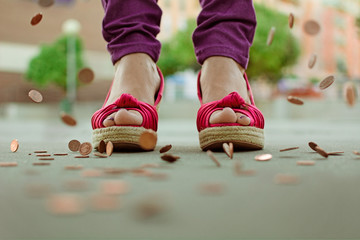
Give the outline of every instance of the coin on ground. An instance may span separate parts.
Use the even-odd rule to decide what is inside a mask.
[[[54,160],[54,158],[40,158],[37,160],[42,160],[46,161],[50,160]]]
[[[294,150],[299,149],[299,147],[291,147],[289,148],[281,149],[280,152],[282,152]]]
[[[288,96],[287,99],[290,103],[297,105],[303,105],[304,103],[300,98],[293,96]]]
[[[274,178],[274,182],[277,184],[282,184],[289,185],[298,184],[299,182],[299,178],[297,176],[288,174],[277,174]]]
[[[117,209],[121,206],[118,198],[116,197],[107,195],[99,194],[100,195],[93,196],[91,199],[91,205],[94,210],[101,211],[112,211]]]
[[[211,150],[207,150],[207,154],[210,158],[217,166],[217,167],[221,167],[221,165],[219,161],[217,159],[214,154]]]
[[[294,24],[294,20],[295,20],[293,13],[290,13],[288,19],[288,23],[290,28],[292,29]]]
[[[38,103],[39,103],[43,101],[43,97],[42,95],[39,91],[35,90],[30,90],[28,94],[29,97],[33,102]]]
[[[42,7],[49,7],[53,5],[55,1],[56,0],[38,0],[38,4]]]
[[[92,146],[90,142],[85,142],[81,144],[79,148],[79,151],[81,155],[89,155],[92,151]]]
[[[346,82],[344,85],[344,93],[345,99],[347,103],[350,107],[354,106],[356,98],[356,91],[353,83],[351,82]]]
[[[85,68],[81,69],[78,73],[78,77],[80,82],[85,84],[89,84],[90,83],[94,80],[94,76],[95,76],[93,71],[89,68]]]
[[[157,133],[152,130],[146,130],[140,135],[139,142],[140,147],[144,150],[152,150],[155,148],[157,141]]]
[[[106,145],[104,141],[102,139],[99,143],[98,148],[97,149],[99,153],[104,153],[106,150]]]
[[[271,27],[271,28],[268,34],[267,43],[265,43],[269,46],[272,44],[276,29],[275,27]]]
[[[79,156],[74,156],[74,158],[89,158],[89,155],[77,155]]]
[[[18,163],[16,162],[0,162],[0,167],[14,167],[18,166]]]
[[[69,126],[76,126],[77,122],[72,116],[68,114],[63,112],[62,114],[61,112],[61,118],[64,123]]]
[[[34,162],[33,165],[36,166],[46,166],[50,165],[50,162]]]
[[[77,140],[76,141],[75,139],[70,141],[69,140],[68,147],[71,151],[75,152],[79,151],[79,150],[81,143]]]
[[[83,170],[81,174],[82,177],[100,177],[102,175],[102,171],[95,169],[85,169],[87,170]]]
[[[35,26],[36,25],[41,22],[41,21],[43,17],[42,13],[40,13],[36,14],[36,15],[32,17],[31,22],[30,20],[31,25]]]
[[[170,144],[168,145],[167,145],[163,147],[159,150],[160,153],[164,153],[168,151],[172,148],[172,145]]]
[[[178,156],[177,156],[170,154],[165,154],[161,156],[161,159],[167,162],[171,163],[175,162],[179,159],[181,158]]]
[[[38,150],[34,151],[34,153],[47,153],[47,151],[45,150]]]
[[[108,180],[110,181],[105,181],[101,183],[101,192],[108,195],[120,195],[128,193],[130,191],[130,187],[128,183],[124,181],[120,180]]]
[[[67,165],[69,166],[65,166],[64,169],[67,170],[79,170],[83,169],[83,166],[81,165]]]
[[[353,151],[353,154],[358,155],[360,155],[360,152],[358,151]]]
[[[16,139],[12,140],[12,141],[10,145],[10,149],[12,152],[16,152],[18,150],[19,144],[17,139]]]
[[[309,160],[304,160],[300,161],[297,161],[297,165],[304,166],[311,166],[315,165],[315,161]]]
[[[110,140],[106,145],[106,154],[109,156],[111,156],[113,152],[113,147],[114,149],[113,144]]]
[[[69,154],[65,153],[55,153],[52,155],[57,156],[66,156]]]
[[[331,75],[332,76],[329,76],[324,79],[320,82],[319,88],[322,90],[326,89],[327,88],[332,85],[335,80],[335,77]]]
[[[270,154],[262,154],[255,156],[255,160],[258,161],[268,161],[272,159],[272,155]]]
[[[308,63],[308,67],[311,69],[315,66],[317,59],[317,55],[316,54],[312,54],[310,58]]]
[[[47,207],[49,212],[56,215],[74,215],[81,214],[84,210],[84,202],[82,198],[76,195],[64,194],[57,194],[59,195],[54,195],[48,198],[47,203]]]
[[[304,29],[305,33],[307,33],[309,35],[313,36],[319,33],[321,28],[320,27],[319,23],[314,20],[309,20],[304,23]]]

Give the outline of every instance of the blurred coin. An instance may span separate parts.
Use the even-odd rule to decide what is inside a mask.
[[[34,162],[33,165],[36,166],[46,166],[50,165],[50,162]]]
[[[18,166],[18,163],[16,162],[0,162],[0,167],[14,167]]]
[[[223,143],[222,148],[223,146],[223,149],[227,156],[231,159],[233,158],[233,147],[230,147],[230,145],[234,146],[233,145],[232,143],[226,144],[228,143]]]
[[[74,139],[75,140],[72,140],[68,143],[68,147],[71,151],[75,152],[79,151],[79,150],[81,143],[79,141]]]
[[[272,159],[272,155],[270,154],[262,154],[255,156],[255,160],[258,161],[268,161]]]
[[[100,177],[102,175],[102,171],[95,169],[85,169],[87,170],[83,170],[81,174],[82,177]]]
[[[296,105],[303,105],[304,103],[301,99],[293,96],[288,96],[287,98],[288,102],[289,102]]]
[[[216,195],[223,194],[225,190],[225,185],[223,183],[219,183],[216,182],[212,183],[205,183],[200,185],[199,188],[201,194],[212,195]]]
[[[72,116],[68,114],[63,112],[62,114],[61,112],[61,118],[64,123],[70,126],[74,126],[78,123],[77,122]]]
[[[89,155],[92,151],[92,146],[90,142],[85,142],[81,144],[79,148],[79,151],[81,155]]]
[[[281,149],[280,152],[282,152],[294,150],[299,149],[299,147],[291,147],[289,148]]]
[[[297,161],[297,165],[304,166],[311,166],[315,165],[315,161],[309,160],[304,160],[300,161]]]
[[[282,184],[289,185],[298,184],[299,182],[299,178],[297,176],[288,174],[277,174],[274,178],[274,182],[277,184]]]
[[[146,130],[140,135],[139,142],[140,147],[144,150],[152,150],[155,148],[157,141],[157,134],[152,130]]]
[[[275,27],[271,27],[270,31],[269,31],[267,40],[266,44],[269,46],[272,44],[276,29]]]
[[[320,25],[314,20],[309,20],[304,23],[304,29],[305,33],[307,33],[309,35],[313,36],[319,33],[320,29]]]
[[[308,144],[309,146],[312,150],[316,151],[316,147],[319,146],[314,142],[310,142]]]
[[[308,66],[311,70],[315,65],[317,60],[317,55],[313,53],[309,59]]]
[[[290,13],[288,18],[288,22],[290,29],[292,29],[294,24],[294,17],[293,13]]]
[[[94,80],[94,76],[95,76],[93,71],[89,68],[85,68],[81,69],[78,73],[78,77],[80,82],[85,84],[89,84],[90,83]]]
[[[50,160],[54,160],[54,158],[40,158],[37,160],[42,160],[46,161]]]
[[[207,150],[207,154],[210,158],[217,166],[217,167],[221,167],[221,165],[219,161],[217,159],[214,154],[211,150]]]
[[[35,26],[36,25],[41,22],[41,21],[43,17],[42,13],[37,13],[36,15],[32,17],[31,22],[30,20],[31,25]]]
[[[53,5],[55,1],[56,0],[38,0],[38,4],[42,7],[49,7]]]
[[[122,180],[109,180],[101,183],[101,192],[108,195],[120,195],[128,193],[130,191],[130,187],[128,183]]]
[[[50,213],[57,215],[77,215],[83,213],[84,209],[84,202],[82,198],[80,196],[67,194],[59,194],[57,195],[53,195],[47,199],[47,208]]]
[[[331,155],[340,155],[344,153],[344,151],[335,151],[333,152],[329,152],[326,154]]]
[[[106,154],[109,156],[111,156],[113,152],[114,147],[112,142],[110,141],[108,141],[106,145]]]
[[[177,156],[170,154],[165,154],[161,156],[161,159],[167,162],[172,163],[178,160],[179,159],[181,158],[178,156]]]
[[[12,152],[16,152],[18,150],[19,144],[17,139],[16,139],[12,140],[12,141],[10,145],[10,149]]]
[[[38,103],[42,102],[43,101],[43,97],[40,92],[39,92],[36,90],[30,90],[28,94],[29,97],[33,102]]]
[[[335,80],[335,77],[331,75],[332,76],[329,76],[324,79],[320,82],[319,88],[322,90],[326,89],[327,88],[332,85]]]
[[[349,81],[344,84],[344,94],[347,105],[351,107],[355,105],[356,95],[356,90],[353,83]]]

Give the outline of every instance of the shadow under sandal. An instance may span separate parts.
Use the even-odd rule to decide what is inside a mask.
[[[139,140],[142,133],[146,131],[153,131],[156,136],[157,126],[158,128],[158,119],[157,108],[162,97],[164,86],[164,79],[160,70],[158,68],[158,72],[160,76],[160,86],[158,91],[155,96],[155,104],[153,105],[140,101],[131,95],[126,93],[122,94],[114,103],[104,107],[110,94],[111,87],[104,103],[103,107],[94,113],[91,120],[93,131],[92,137],[94,148],[98,148],[100,141],[102,140],[106,143],[110,140],[113,144],[116,151],[144,151],[139,144]],[[109,127],[105,127],[103,124],[104,120],[110,115],[118,111],[123,108],[129,110],[133,110],[137,111],[142,115],[143,121],[141,125],[118,125]]]
[[[247,104],[243,98],[236,92],[231,93],[222,99],[204,104],[202,102],[202,96],[200,84],[200,79],[201,71],[198,77],[198,95],[201,105],[197,115],[197,128],[199,132],[199,136],[200,146],[202,150],[222,150],[222,143],[228,143],[232,142],[235,150],[258,150],[264,148],[264,119],[263,115],[255,105],[252,92],[246,74],[244,76],[251,103],[252,104]],[[234,112],[244,114],[250,118],[250,123],[248,126],[244,126],[238,123],[232,123],[210,124],[209,120],[211,115],[214,111],[221,110],[226,107],[231,107]]]

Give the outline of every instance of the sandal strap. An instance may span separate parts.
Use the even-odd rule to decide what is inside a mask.
[[[123,93],[114,103],[100,109],[93,114],[91,121],[93,129],[104,128],[103,122],[107,117],[113,113],[117,112],[120,108],[124,108],[128,110],[135,110],[139,112],[142,116],[143,120],[142,125],[133,127],[143,127],[147,129],[151,129],[157,132],[158,115],[156,109],[156,107],[151,105],[144,102],[139,101],[134,97],[131,94]]]
[[[197,128],[199,132],[204,129],[209,127],[226,126],[242,126],[241,124],[235,123],[210,124],[209,120],[212,113],[217,110],[221,110],[226,107],[230,107],[236,112],[242,113],[250,118],[250,126],[251,126],[263,129],[264,127],[264,119],[263,115],[260,110],[256,108],[255,104],[247,104],[243,98],[236,92],[232,92],[221,100],[215,101],[208,103],[202,105],[199,110],[197,116]]]

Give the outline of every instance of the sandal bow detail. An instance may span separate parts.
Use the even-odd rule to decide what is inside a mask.
[[[200,84],[200,79],[201,71],[198,77],[198,95],[201,105],[197,115],[197,127],[199,134],[200,148],[205,151],[209,149],[216,150],[222,149],[222,144],[232,142],[235,149],[240,150],[262,149],[264,145],[264,135],[263,131],[264,127],[264,118],[262,113],[255,105],[252,93],[246,74],[244,76],[251,103],[251,104],[246,103],[244,99],[236,92],[231,93],[220,100],[211,102],[204,104],[202,102],[202,96]],[[240,113],[250,118],[250,125],[244,126],[238,123],[224,123],[210,124],[210,117],[215,111],[223,109],[227,107],[231,108],[236,113]]]

